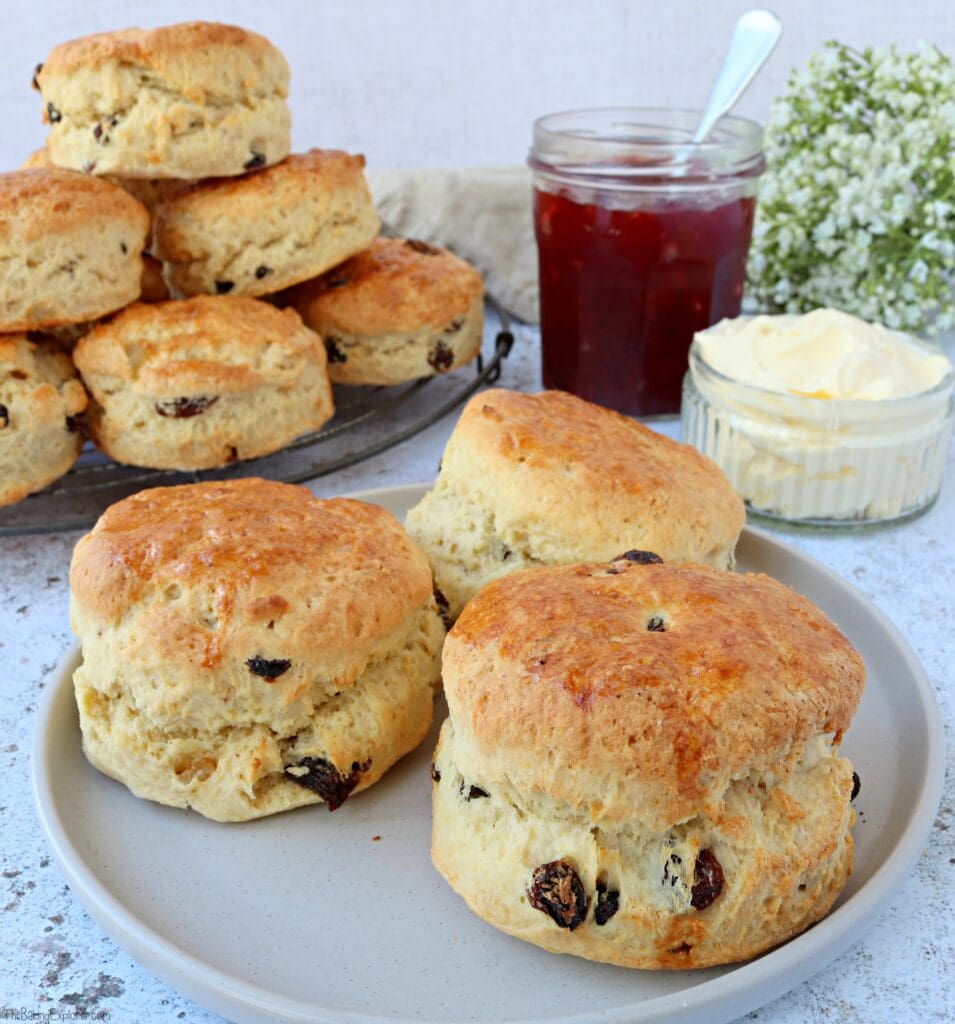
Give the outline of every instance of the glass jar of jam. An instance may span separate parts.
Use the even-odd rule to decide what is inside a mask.
[[[741,117],[724,117],[702,145],[690,141],[702,114],[691,111],[619,108],[553,114],[536,120],[529,164],[533,171],[535,227],[539,259],[543,384],[548,388],[557,388],[629,414],[641,416],[678,413],[689,348],[695,332],[739,314],[759,176],[764,167],[761,128]]]

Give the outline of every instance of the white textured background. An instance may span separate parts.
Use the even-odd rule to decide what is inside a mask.
[[[562,109],[599,105],[701,105],[736,16],[751,5],[742,0],[304,0],[154,0],[150,4],[115,0],[0,0],[0,144],[3,167],[12,167],[43,141],[39,97],[28,87],[33,68],[57,42],[80,34],[135,25],[146,27],[198,17],[231,21],[264,33],[286,53],[292,72],[293,142],[296,149],[319,145],[365,152],[370,167],[484,165],[523,162],[534,116]],[[955,54],[955,10],[951,0],[777,0],[768,4],[784,19],[785,35],[762,75],[740,105],[740,111],[761,119],[792,66],[803,62],[822,41],[833,36],[857,46],[894,41],[907,47],[924,38]]]

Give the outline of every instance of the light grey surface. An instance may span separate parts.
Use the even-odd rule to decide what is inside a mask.
[[[30,733],[39,701],[63,650],[69,645],[66,576],[74,536],[0,540],[0,634],[7,670],[0,716],[4,737],[0,744],[0,943],[0,1007],[106,1010],[114,1021],[160,1024],[180,1020],[209,1024],[218,1020],[146,973],[107,938],[78,905],[51,861],[33,812],[29,780]],[[807,983],[746,1019],[779,1024],[825,1020],[844,1024],[947,1021],[955,1017],[955,900],[951,894],[955,877],[955,790],[949,778],[936,827],[896,904],[854,947]],[[774,532],[829,566],[875,600],[903,632],[925,666],[939,700],[949,744],[949,776],[955,719],[951,667],[955,662],[955,474],[952,454],[946,486],[937,505],[920,519],[899,526],[844,533],[809,531]],[[431,478],[453,420],[449,418],[400,448],[318,482],[316,492],[326,495]],[[502,383],[511,387],[538,387],[534,334],[520,330],[515,354],[506,366]],[[306,947],[300,955],[321,967],[318,957]],[[664,423],[661,428],[672,434],[676,424]],[[253,947],[263,936],[248,935]]]
[[[141,800],[88,766],[82,754],[72,682],[79,652],[65,656],[40,707],[33,746],[37,814],[55,860],[81,903],[120,946],[174,987],[240,1023],[343,1020],[363,1022],[383,1017],[440,1022],[559,1021],[575,1024],[721,1024],[789,990],[847,948],[893,900],[921,850],[939,805],[944,759],[938,708],[922,668],[895,627],[849,584],[818,563],[767,534],[746,530],[737,550],[739,571],[767,572],[810,597],[846,630],[870,668],[866,694],[842,747],[866,783],[857,800],[854,874],[828,917],[802,936],[749,964],[697,972],[630,972],[573,958],[559,958],[494,931],[470,913],[436,874],[429,859],[429,761],[444,708],[441,701],[429,739],[361,799],[351,801],[332,819],[315,807],[239,826],[224,826]],[[425,484],[360,492],[354,496],[382,504],[401,520],[425,493]],[[299,953],[309,947],[321,968]],[[183,851],[189,855],[189,872],[182,872]]]

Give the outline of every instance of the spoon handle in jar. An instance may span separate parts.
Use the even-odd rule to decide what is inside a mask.
[[[712,89],[703,117],[693,137],[693,143],[698,144],[704,140],[720,118],[732,108],[775,47],[782,32],[782,26],[777,16],[766,9],[753,9],[743,14],[737,23],[721,69]]]

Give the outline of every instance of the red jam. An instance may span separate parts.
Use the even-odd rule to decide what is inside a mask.
[[[570,391],[586,399],[634,416],[679,412],[682,380],[688,366],[688,350],[695,332],[740,312],[745,266],[752,230],[755,200],[751,195],[710,207],[696,199],[656,202],[651,210],[610,209],[595,203],[578,203],[561,192],[535,191],[535,221],[539,255],[543,386]]]

